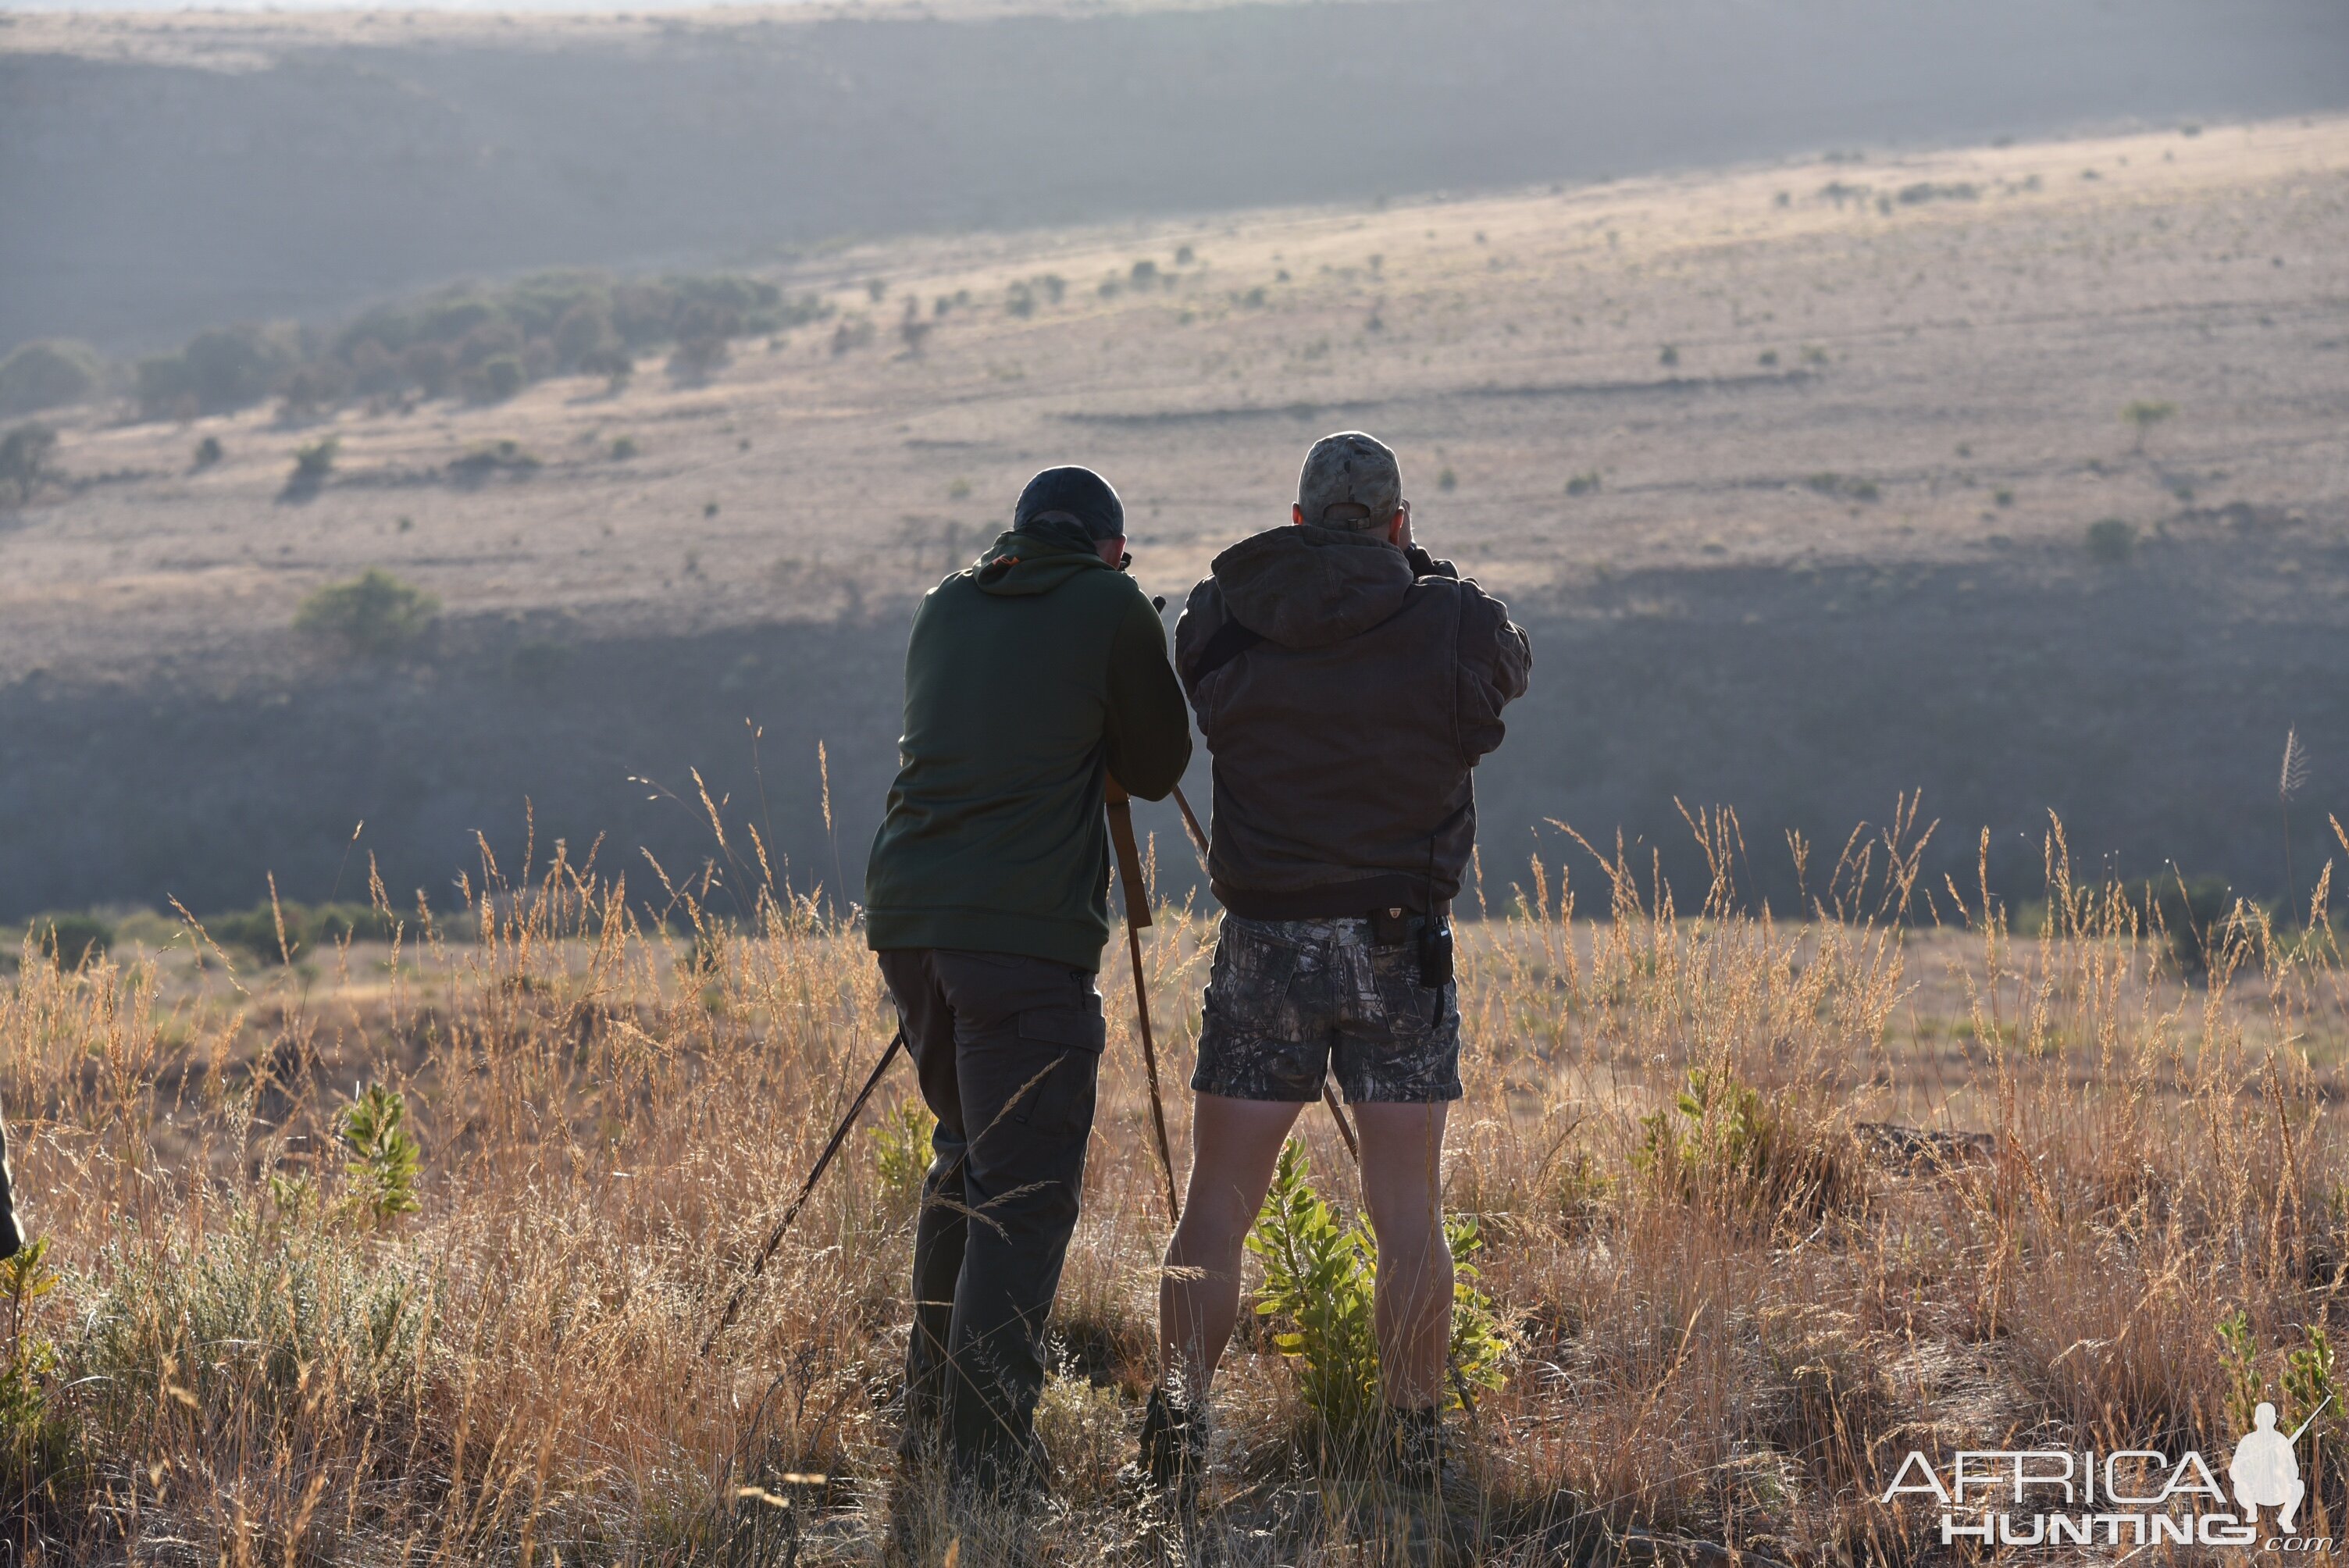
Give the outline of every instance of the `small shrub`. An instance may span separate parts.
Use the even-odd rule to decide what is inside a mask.
[[[2013,506],[2016,493],[2010,488],[2002,488],[1994,491],[1993,500],[1997,507],[2005,508]]]
[[[1133,263],[1129,274],[1131,283],[1137,288],[1149,286],[1158,282],[1159,271],[1154,261],[1144,258]]]
[[[103,383],[104,363],[89,346],[69,339],[47,339],[24,343],[0,360],[0,416],[28,414],[86,401],[96,395]]]
[[[243,1209],[201,1238],[148,1249],[127,1241],[111,1244],[95,1277],[107,1283],[86,1319],[75,1369],[106,1383],[116,1394],[159,1406],[182,1395],[194,1408],[215,1411],[248,1404],[271,1412],[295,1408],[324,1387],[363,1411],[411,1387],[426,1328],[428,1281],[392,1253],[377,1250],[321,1203],[307,1180],[271,1176],[271,1204]]]
[[[1037,307],[1034,291],[1025,283],[1015,283],[1009,287],[1006,295],[1006,310],[1011,315],[1023,319],[1032,316]]]
[[[1779,362],[1779,355],[1775,349],[1763,351],[1757,357],[1757,364],[1764,368],[1776,366]]]
[[[420,1146],[405,1126],[405,1101],[398,1093],[376,1083],[344,1107],[336,1119],[336,1132],[345,1150],[346,1205],[379,1229],[400,1214],[417,1212],[419,1206],[414,1189],[420,1168]]]
[[[611,460],[621,461],[632,459],[640,454],[639,443],[632,436],[624,434],[614,438],[610,444],[608,450]]]
[[[2176,406],[2168,401],[2132,400],[2123,407],[2120,415],[2122,421],[2133,427],[2135,433],[2133,451],[2143,452],[2147,436],[2154,426],[2173,417],[2177,411]]]
[[[1832,471],[1823,471],[1809,475],[1803,481],[1806,487],[1820,494],[1861,501],[1874,501],[1880,499],[1880,488],[1871,480],[1855,476],[1847,476]]]
[[[398,923],[391,914],[368,905],[351,903],[305,904],[293,901],[258,903],[250,910],[212,914],[201,922],[207,935],[218,945],[240,949],[264,963],[299,962],[322,948],[339,944],[347,940],[386,942],[395,935]]]
[[[52,1418],[49,1392],[60,1358],[55,1342],[36,1330],[30,1321],[32,1305],[57,1287],[60,1276],[46,1264],[50,1238],[39,1236],[26,1243],[15,1255],[0,1263],[0,1312],[5,1312],[5,1356],[0,1356],[0,1488],[13,1498],[29,1498],[37,1476],[57,1474],[67,1441]]]
[[[1640,1118],[1640,1142],[1634,1151],[1634,1167],[1664,1181],[1688,1202],[1710,1202],[1770,1218],[1811,1222],[1857,1196],[1857,1174],[1844,1150],[1816,1130],[1802,1129],[1785,1103],[1725,1072],[1693,1068],[1671,1105]]]
[[[1343,1443],[1368,1437],[1381,1410],[1380,1375],[1372,1316],[1377,1267],[1375,1238],[1361,1218],[1347,1227],[1310,1184],[1309,1161],[1302,1141],[1292,1138],[1283,1147],[1268,1197],[1244,1243],[1264,1264],[1265,1278],[1255,1311],[1278,1323],[1272,1343],[1298,1368],[1303,1399],[1325,1435]],[[1452,1215],[1444,1223],[1456,1270],[1449,1357],[1454,1381],[1446,1404],[1456,1404],[1459,1386],[1496,1389],[1505,1382],[1499,1367],[1510,1349],[1509,1332],[1488,1297],[1476,1286],[1477,1270],[1470,1260],[1482,1247],[1473,1218]]]
[[[295,629],[338,640],[352,654],[378,658],[393,655],[419,639],[439,612],[439,601],[430,595],[378,568],[369,568],[357,579],[319,588],[304,601],[295,619]]]
[[[36,423],[19,426],[0,438],[0,499],[19,505],[30,500],[38,489],[56,477],[52,463],[57,442],[56,432]]]
[[[1829,362],[1829,356],[1822,346],[1806,345],[1800,348],[1801,362],[1807,366],[1825,366]]]
[[[330,435],[296,448],[291,479],[294,483],[315,485],[320,483],[331,473],[338,455],[339,437]]]
[[[533,472],[543,466],[542,459],[512,438],[502,438],[494,441],[479,443],[448,463],[450,472],[459,480],[478,482],[496,473],[506,472],[519,476]]]
[[[1676,366],[1680,364],[1680,356],[1676,345],[1664,345],[1659,352],[1659,363],[1666,367]]]
[[[947,494],[950,500],[960,500],[968,499],[972,492],[972,487],[968,479],[958,477],[950,482],[947,488]]]
[[[1174,255],[1174,263],[1178,266],[1189,266],[1195,263],[1195,256],[1194,247],[1188,244],[1179,246]],[[1377,265],[1380,258],[1371,257],[1373,273],[1378,270]]]
[[[2137,531],[2134,524],[2120,518],[2106,518],[2090,524],[2086,531],[2086,547],[2092,559],[2103,565],[2126,564],[2135,551]]]
[[[92,914],[78,913],[57,913],[36,915],[28,923],[26,936],[35,953],[47,957],[61,970],[75,971],[104,955],[112,946],[117,937],[112,924]]]
[[[937,1122],[919,1098],[908,1098],[879,1119],[874,1130],[873,1153],[875,1200],[885,1219],[894,1226],[911,1217],[919,1205],[923,1185],[932,1157],[931,1137]]]
[[[222,461],[225,454],[223,445],[216,435],[207,435],[197,443],[192,453],[192,466],[198,469],[207,469]]]
[[[1598,493],[1601,488],[1602,481],[1599,471],[1594,469],[1570,477],[1566,487],[1566,492],[1570,498]]]
[[[1448,466],[1441,470],[1437,481],[1439,490],[1445,492],[1453,491],[1457,488],[1458,480],[1454,470]]]

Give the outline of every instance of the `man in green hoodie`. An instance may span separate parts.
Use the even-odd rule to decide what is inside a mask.
[[[937,1126],[916,1238],[903,1453],[940,1446],[955,1475],[996,1494],[1040,1485],[1032,1416],[1042,1382],[1041,1337],[1077,1214],[1105,1023],[1095,978],[1110,932],[1105,784],[1112,774],[1133,796],[1163,799],[1190,759],[1189,719],[1156,606],[1125,573],[1123,504],[1108,482],[1082,467],[1042,471],[1022,492],[1011,532],[926,595],[914,621],[907,655],[901,763],[866,869],[866,925]]]

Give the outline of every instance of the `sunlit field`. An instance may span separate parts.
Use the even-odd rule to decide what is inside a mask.
[[[1190,1522],[1122,1482],[1154,1370],[1155,1265],[1168,1226],[1122,942],[1102,980],[1112,1024],[1081,1222],[1061,1292],[1040,1428],[1054,1466],[1052,1504],[1033,1518],[954,1516],[891,1450],[923,1124],[901,1064],[723,1334],[719,1314],[895,1026],[852,913],[768,877],[756,839],[730,827],[709,871],[597,863],[573,848],[475,872],[463,911],[373,892],[395,934],[260,961],[188,925],[65,972],[30,944],[0,990],[0,1095],[36,1256],[0,1274],[0,1508],[16,1560],[30,1563],[692,1563],[1189,1560],[1252,1564],[1455,1561],[1920,1562],[1949,1553],[1924,1512],[1877,1501],[1907,1449],[2227,1448],[2265,1397],[2294,1425],[2333,1388],[2328,1335],[2349,1253],[2349,1162],[2339,1130],[2349,984],[2318,885],[2316,915],[2240,907],[2192,932],[2159,931],[2160,898],[2074,884],[2054,838],[2044,904],[1988,911],[1971,888],[1913,877],[1925,823],[1906,817],[1839,845],[1745,844],[1733,818],[1693,821],[1717,871],[1712,887],[1658,888],[1640,855],[1549,833],[1540,862],[1482,866],[1461,943],[1467,1098],[1454,1118],[1444,1185],[1505,1346],[1455,1421],[1465,1463],[1438,1501],[1391,1491],[1335,1441],[1271,1315],[1237,1345],[1216,1389],[1215,1471]],[[1166,908],[1143,945],[1178,1163],[1211,923]],[[1798,919],[1753,909],[1741,891],[1752,860],[1794,852],[1813,903]],[[1355,1206],[1346,1150],[1319,1108],[1299,1123],[1315,1185],[1344,1216]],[[2313,1534],[2337,1532],[2349,1468],[2331,1441],[2303,1454]]]

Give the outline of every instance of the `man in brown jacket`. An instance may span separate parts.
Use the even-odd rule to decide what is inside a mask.
[[[1204,1003],[1189,1191],[1161,1284],[1162,1387],[1154,1394],[1143,1437],[1143,1465],[1162,1485],[1194,1486],[1204,1457],[1206,1395],[1237,1315],[1241,1243],[1265,1196],[1283,1139],[1333,1071],[1359,1127],[1363,1201],[1379,1244],[1376,1326],[1387,1419],[1383,1450],[1398,1480],[1426,1487],[1441,1476],[1453,1264],[1443,1233],[1438,1178],[1446,1109],[1461,1093],[1449,913],[1475,845],[1474,765],[1503,740],[1502,708],[1527,687],[1530,647],[1501,603],[1415,545],[1394,453],[1369,436],[1349,431],[1317,442],[1303,465],[1291,525],[1259,532],[1224,552],[1191,594],[1176,634],[1176,666],[1215,764],[1210,884],[1225,913]]]

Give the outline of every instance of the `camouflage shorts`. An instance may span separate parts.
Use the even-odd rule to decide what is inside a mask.
[[[1411,939],[1398,945],[1372,946],[1367,918],[1248,921],[1225,914],[1206,995],[1194,1090],[1229,1099],[1303,1103],[1319,1098],[1325,1074],[1333,1071],[1348,1102],[1428,1103],[1458,1099],[1459,1016],[1454,984],[1432,990],[1420,985],[1415,920]]]

